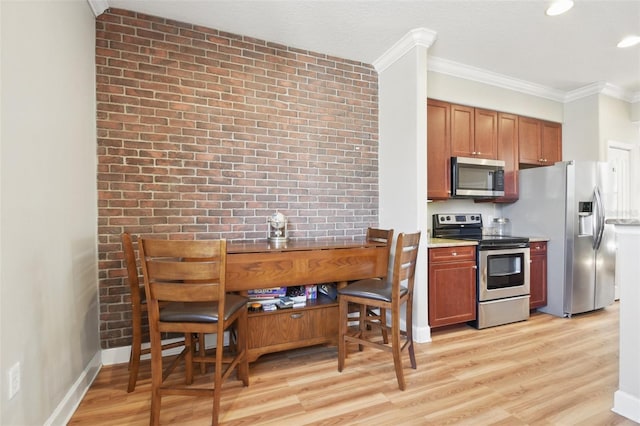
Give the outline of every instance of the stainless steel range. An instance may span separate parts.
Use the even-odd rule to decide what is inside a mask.
[[[478,242],[477,251],[477,298],[478,302],[477,319],[473,325],[480,329],[529,319],[530,277],[529,265],[530,259],[529,238],[501,235],[482,235],[483,226],[481,214],[433,214],[432,219],[432,236],[438,238],[447,238],[473,240]]]

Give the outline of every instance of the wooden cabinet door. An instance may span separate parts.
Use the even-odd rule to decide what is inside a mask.
[[[498,120],[498,113],[494,111],[475,108],[474,113],[474,145],[472,155],[474,157],[492,159],[496,159],[497,157]]]
[[[475,151],[474,144],[475,131],[474,130],[474,108],[451,104],[451,156],[472,157]]]
[[[257,314],[250,314],[248,320],[248,354],[249,362],[253,362],[262,354],[313,345],[329,343],[333,344],[337,343],[338,329],[338,305],[334,303],[329,305],[313,308],[295,308]]]
[[[450,104],[444,102],[428,99],[427,104],[427,194],[429,199],[448,199],[451,193],[450,180],[450,158],[451,154],[450,141]]]
[[[430,327],[436,327],[460,323],[475,320],[477,311],[476,300],[476,271],[475,246],[440,248],[429,249],[428,292],[428,309],[429,323]]]
[[[505,161],[505,196],[495,200],[496,202],[512,202],[518,200],[518,181],[519,159],[518,132],[518,117],[512,114],[498,113],[497,118],[497,159]]]
[[[518,139],[519,147],[519,162],[521,163],[533,165],[539,165],[541,157],[540,149],[541,137],[541,130],[539,120],[526,117],[519,117],[518,122],[518,129],[519,135]]]
[[[541,122],[541,145],[540,150],[542,162],[543,165],[552,165],[562,160],[562,128],[560,123],[548,122]]]
[[[535,242],[530,244],[530,309],[533,309],[547,305],[547,242]]]

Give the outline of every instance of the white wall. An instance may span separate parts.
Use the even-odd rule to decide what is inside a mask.
[[[20,425],[63,424],[80,396],[75,394],[99,367],[99,334],[97,292],[97,234],[95,53],[95,20],[87,1],[43,1],[17,2],[1,1],[1,82],[0,191],[2,202],[0,213],[1,346],[0,372],[2,379],[0,425]],[[21,389],[12,399],[8,400],[7,370],[17,363],[21,364]]]
[[[428,97],[454,103],[471,106],[542,119],[555,122],[563,122],[563,103],[491,85],[436,72],[430,71],[427,78],[427,84]]]
[[[565,119],[562,138],[563,148],[562,152],[564,160],[587,160],[594,161],[599,159],[599,122],[598,118],[599,110],[599,95],[595,94],[565,104],[564,113]]]
[[[607,150],[610,141],[620,142],[633,147],[631,151],[630,166],[630,187],[629,207],[632,214],[637,215],[640,210],[640,192],[636,189],[640,187],[640,122],[632,122],[633,118],[632,114],[633,110],[632,104],[606,95],[599,95],[599,132],[598,136],[599,148],[599,159],[603,161],[607,161]]]
[[[599,115],[600,131],[599,138],[601,159],[606,160],[606,155],[607,141],[611,140],[640,145],[640,122],[634,124],[632,121],[632,105],[625,101],[604,95],[599,95]]]
[[[379,178],[380,226],[384,228],[393,228],[396,233],[422,231],[421,244],[416,272],[414,295],[414,339],[419,342],[430,340],[427,311],[427,276],[426,265],[427,261],[426,186],[426,81],[422,76],[426,75],[427,57],[426,48],[418,46],[412,49],[379,73]]]

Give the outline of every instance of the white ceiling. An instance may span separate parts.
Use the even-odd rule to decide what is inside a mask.
[[[560,98],[591,88],[606,88],[619,97],[631,101],[640,101],[640,45],[625,49],[616,48],[616,44],[626,35],[640,34],[640,0],[575,0],[575,7],[565,14],[557,17],[547,17],[544,12],[550,1],[530,0],[493,1],[483,0],[339,0],[105,0],[110,7],[127,9],[278,43],[302,49],[372,64],[412,29],[425,28],[436,32],[436,40],[428,51],[430,56],[449,64],[484,72],[494,77],[502,77],[549,90]]]

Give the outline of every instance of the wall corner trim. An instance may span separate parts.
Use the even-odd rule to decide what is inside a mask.
[[[109,8],[109,6],[107,0],[87,0],[93,12],[95,17],[97,17],[100,15]]]
[[[417,28],[410,31],[403,37],[386,51],[377,59],[372,64],[379,74],[405,54],[411,49],[417,46],[428,48],[435,42],[437,35],[435,31],[425,28]]]

